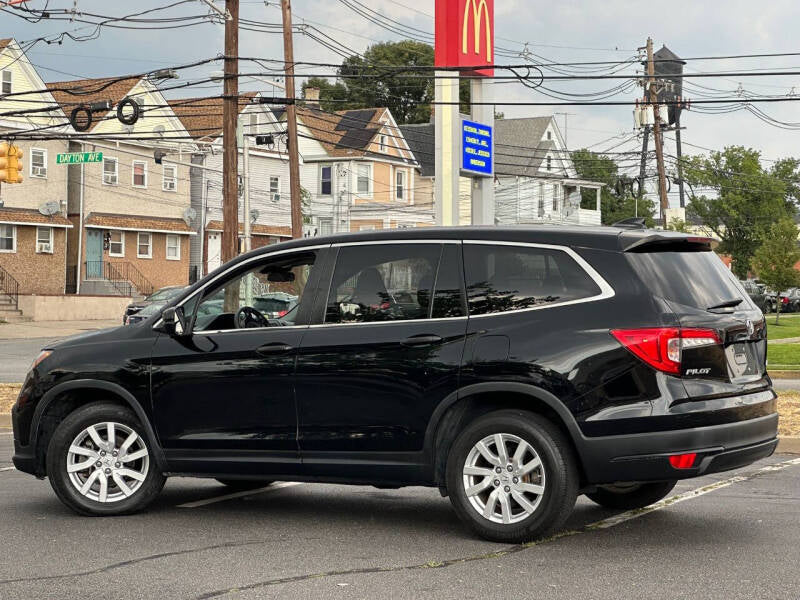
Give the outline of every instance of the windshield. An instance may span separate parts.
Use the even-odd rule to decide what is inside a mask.
[[[163,288],[158,290],[146,298],[146,301],[151,302],[161,301],[165,302],[177,296],[183,288]]]
[[[680,304],[705,310],[741,300],[737,307],[741,309],[752,309],[754,306],[739,282],[716,254],[712,251],[698,252],[666,252],[633,253],[626,255],[645,284],[655,295]]]
[[[139,317],[147,317],[152,316],[158,314],[163,310],[166,305],[165,303],[155,303],[150,305],[149,305],[138,312],[136,316]]]

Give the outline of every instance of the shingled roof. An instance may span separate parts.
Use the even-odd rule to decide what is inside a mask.
[[[121,79],[114,77],[110,78],[82,79],[69,81],[49,82],[45,84],[55,100],[67,115],[78,105],[110,100],[113,108],[130,93],[133,88],[141,81],[141,77],[134,76]],[[100,122],[101,118],[95,118],[89,128],[90,131]]]
[[[167,101],[171,108],[192,137],[201,141],[212,141],[218,139],[223,134],[223,111],[224,99],[217,97],[195,97]],[[245,107],[252,103],[253,99],[257,96],[257,92],[248,92],[240,94],[238,109],[240,114]]]
[[[399,127],[409,146],[412,152],[416,158],[421,168],[421,176],[426,177],[435,177],[435,125],[431,123],[422,124],[402,125]]]
[[[5,39],[0,39],[0,50],[2,50],[10,44],[12,40],[12,38],[3,38]]]

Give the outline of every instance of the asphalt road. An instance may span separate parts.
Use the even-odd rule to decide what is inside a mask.
[[[33,361],[44,346],[53,341],[53,338],[35,338],[33,339],[0,339],[0,383],[22,383]]]
[[[5,547],[0,565],[0,598],[160,598],[458,598],[640,599],[645,598],[777,599],[796,600],[800,591],[800,457],[776,456],[740,471],[705,477],[679,484],[674,495],[699,489],[708,493],[680,497],[683,501],[643,515],[610,512],[580,498],[563,537],[525,548],[485,542],[472,536],[458,521],[448,502],[434,490],[416,487],[387,492],[368,487],[300,484],[189,508],[182,504],[219,499],[227,490],[213,481],[172,478],[157,501],[145,514],[115,518],[85,518],[74,515],[58,502],[47,483],[10,469],[11,435],[0,429],[0,539]],[[606,518],[601,527],[585,527]]]

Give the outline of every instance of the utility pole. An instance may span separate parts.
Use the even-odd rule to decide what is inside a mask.
[[[291,5],[290,0],[281,0],[283,24],[285,75],[285,94],[287,102],[287,120],[290,179],[292,238],[298,239],[303,237],[303,223],[299,166],[298,134],[297,129],[297,117],[295,99],[295,86]]]
[[[249,252],[252,248],[251,219],[250,215],[251,211],[250,202],[250,186],[249,141],[248,132],[243,132],[242,140],[243,156],[243,226],[244,248],[245,252]]]
[[[681,129],[680,120],[681,106],[676,106],[675,134],[676,136],[676,147],[678,163],[677,164],[677,170],[679,189],[679,199],[681,208],[685,208],[685,191],[683,177],[682,154]]]
[[[663,149],[663,140],[659,116],[657,91],[656,87],[654,57],[653,56],[653,42],[651,38],[648,38],[646,47],[647,51],[647,64],[649,95],[649,99],[654,111],[654,123],[653,128],[656,151],[660,203],[663,227],[666,228],[667,224],[666,210],[669,206],[668,202]]]
[[[222,263],[232,260],[238,253],[238,160],[237,135],[238,107],[239,96],[238,91],[238,44],[239,0],[226,0],[226,9],[230,17],[225,23],[225,43],[223,109],[223,228],[221,248]]]

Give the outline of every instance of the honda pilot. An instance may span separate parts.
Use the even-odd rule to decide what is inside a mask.
[[[580,494],[607,508],[641,508],[667,496],[679,480],[737,468],[773,454],[777,441],[776,397],[766,370],[766,329],[763,315],[715,253],[710,240],[677,233],[627,228],[528,227],[524,228],[433,228],[347,234],[285,242],[240,256],[191,286],[159,313],[136,325],[88,334],[47,347],[35,361],[12,411],[16,469],[49,480],[58,498],[83,515],[113,515],[137,512],[154,500],[169,475],[207,477],[242,491],[282,480],[355,484],[391,488],[415,485],[436,487],[450,499],[460,519],[490,541],[523,542],[561,528]],[[265,293],[296,297],[296,305],[280,317],[257,309]]]

